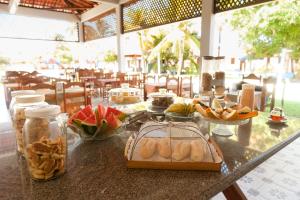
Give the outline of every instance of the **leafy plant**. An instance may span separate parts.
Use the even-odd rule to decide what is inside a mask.
[[[118,60],[117,55],[115,52],[111,51],[107,51],[104,57],[104,61],[107,63],[113,63],[117,62],[117,58]]]

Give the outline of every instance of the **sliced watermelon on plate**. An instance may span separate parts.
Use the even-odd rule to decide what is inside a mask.
[[[71,124],[74,119],[81,120],[79,121],[83,121],[87,118],[88,118],[83,112],[79,111],[78,112],[74,114],[69,118],[68,123],[69,124]]]
[[[123,121],[125,119],[126,115],[126,114],[114,108],[110,107],[108,107],[106,113],[106,119],[112,112],[119,120]]]
[[[89,117],[93,115],[94,115],[94,113],[91,105],[89,105],[87,106],[80,111],[80,112],[84,113],[87,117]]]
[[[110,128],[115,129],[119,128],[122,124],[122,122],[118,119],[117,115],[116,117],[113,113],[110,113],[106,118],[108,125]]]
[[[95,115],[91,115],[91,116],[82,121],[81,122],[81,123],[86,125],[97,126],[96,116]]]

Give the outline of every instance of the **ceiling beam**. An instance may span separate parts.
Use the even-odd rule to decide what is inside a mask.
[[[119,0],[91,0],[91,1],[104,4],[114,5],[118,5],[119,4]]]
[[[78,17],[76,16],[77,15],[60,12],[46,10],[31,8],[21,7],[19,6],[16,12],[17,15],[32,17],[43,18],[53,19],[60,20],[68,21],[73,22],[78,22],[80,21]],[[0,4],[0,14],[10,14],[9,12],[9,8],[8,6],[4,4]]]
[[[9,13],[11,14],[15,14],[18,8],[18,6],[20,2],[20,0],[10,0],[8,5],[9,9]]]
[[[95,2],[98,2],[103,3],[83,13],[80,18],[81,18],[81,22],[84,22],[96,17],[112,9],[117,8],[118,5],[125,3],[131,0],[91,0]]]
[[[115,5],[104,4],[100,4],[102,5],[99,5],[87,11],[82,14],[81,15],[81,22],[84,22],[96,17],[116,7]]]

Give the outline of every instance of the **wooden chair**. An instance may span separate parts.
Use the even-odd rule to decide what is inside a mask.
[[[52,84],[56,84],[57,82],[61,82],[66,84],[71,82],[69,81],[71,80],[59,78],[52,78],[50,79]]]
[[[192,80],[192,76],[184,76],[186,77],[181,77],[180,80],[180,95],[181,97],[192,98],[193,96]]]
[[[90,77],[94,76],[94,70],[92,69],[79,69],[78,72],[78,77],[80,81],[81,77]]]
[[[58,105],[57,96],[56,85],[50,84],[42,83],[34,86],[30,87],[31,90],[36,90],[37,93],[40,93],[45,95],[45,101],[50,104]]]
[[[265,111],[266,106],[270,106],[270,111],[273,110],[273,109],[275,105],[275,100],[276,86],[276,82],[277,82],[275,77],[269,77],[264,79],[263,80],[263,85],[261,97],[261,106],[260,110],[263,111]],[[272,86],[271,91],[268,91],[268,86]]]
[[[168,74],[162,74],[158,75],[158,82],[161,83],[166,83],[167,79],[169,76]]]
[[[140,79],[141,81],[140,76],[139,74],[135,74],[133,75],[129,75],[128,78],[128,82],[130,86],[131,87],[140,88]]]
[[[105,79],[109,79],[113,78],[113,73],[109,72],[110,73],[105,73],[104,76]]]
[[[144,83],[155,83],[155,79],[156,81],[155,76],[156,75],[145,75],[144,78]]]
[[[256,85],[261,85],[262,81],[262,76],[256,76],[256,75],[252,73],[247,76],[243,75],[242,79],[244,82],[248,82]]]
[[[96,93],[100,95],[99,96],[103,99],[103,101],[107,100],[108,102],[109,96],[109,90],[115,87],[117,87],[117,85],[115,86],[111,84],[104,84],[101,82],[97,80],[95,80],[94,85],[94,90],[98,92]]]
[[[103,72],[96,72],[95,71],[94,76],[98,79],[104,78],[104,76]]]
[[[165,88],[168,90],[170,90],[178,96],[180,95],[179,84],[179,77],[168,77],[166,83]]]
[[[69,82],[71,83],[63,84],[63,108],[64,112],[71,114],[79,110],[81,106],[85,106],[88,105],[88,94],[86,86],[86,84],[81,82]],[[76,87],[81,89],[77,90],[79,91],[67,91],[67,89],[71,89],[71,88],[75,89]]]
[[[120,84],[125,83],[127,82],[126,77],[126,73],[118,72],[117,71],[116,78],[118,81],[119,79],[119,85],[117,86],[120,86]]]
[[[22,89],[27,89],[31,87],[39,84],[44,83],[44,80],[39,78],[23,77],[24,76],[20,77],[20,85]]]

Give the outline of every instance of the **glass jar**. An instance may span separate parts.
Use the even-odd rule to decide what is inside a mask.
[[[60,114],[60,107],[56,105],[46,105],[46,106],[30,108],[25,110],[26,120],[24,126],[24,144],[26,148],[25,155],[28,167],[29,172],[32,178],[31,179],[44,181],[56,178],[64,173],[66,168],[67,154],[66,131],[66,118],[67,120],[66,114]]]
[[[174,103],[176,96],[176,94],[171,92],[167,92],[166,89],[160,89],[159,92],[151,93],[148,96],[151,103],[152,109],[163,109],[163,110],[167,109],[170,105]]]
[[[20,96],[16,96],[15,98],[16,102],[13,108],[14,112],[13,113],[12,122],[13,120],[13,126],[15,130],[17,145],[17,149],[23,156],[23,128],[25,120],[25,109],[28,108],[37,106],[41,106],[48,105],[45,101],[45,96],[43,95],[24,95]]]
[[[255,85],[249,84],[243,84],[242,86],[242,90],[240,100],[240,104],[243,106],[248,106],[252,111],[254,107],[255,95],[254,97],[255,93]]]
[[[13,113],[14,109],[13,109],[16,102],[15,98],[16,96],[27,95],[32,95],[36,93],[34,90],[15,90],[17,91],[13,91],[12,90],[11,95],[12,98],[9,106],[9,110],[11,118],[13,119]]]

